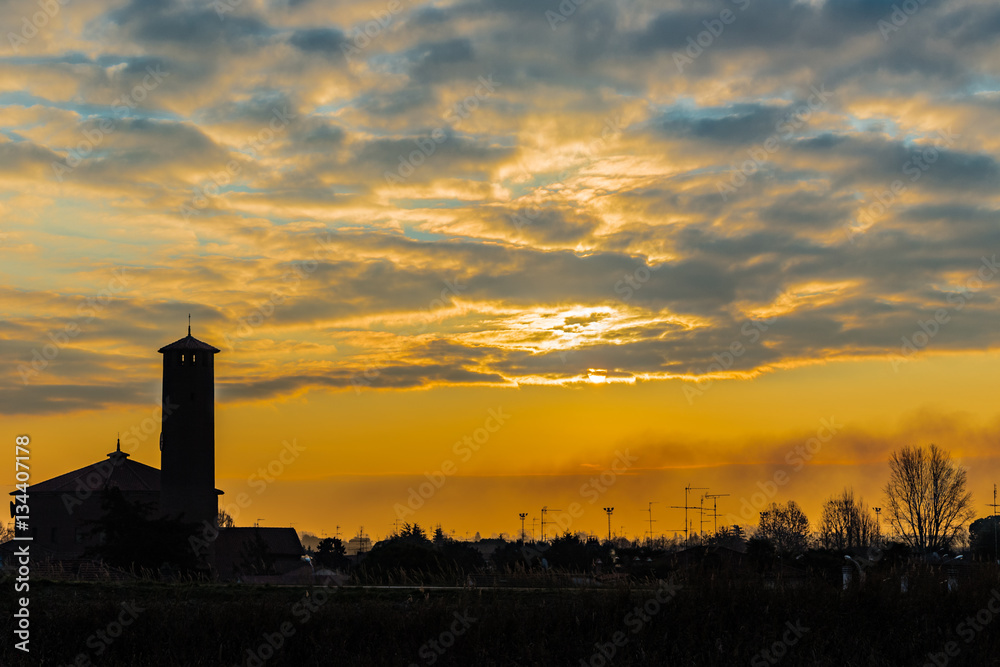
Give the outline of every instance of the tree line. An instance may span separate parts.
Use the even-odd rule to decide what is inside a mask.
[[[971,493],[967,487],[967,471],[950,457],[950,453],[931,443],[928,447],[904,447],[892,454],[889,460],[890,477],[885,487],[885,517],[893,536],[915,552],[921,553],[951,549],[962,542],[967,524],[975,517]],[[882,539],[879,517],[861,498],[855,496],[852,488],[847,488],[824,503],[817,536],[818,546],[828,549],[843,550],[867,547]],[[781,554],[802,553],[810,540],[809,521],[796,502],[789,501],[784,504],[773,503],[761,513],[755,539],[765,541]],[[995,543],[996,516],[974,522],[969,528],[973,549],[982,552],[993,551]]]

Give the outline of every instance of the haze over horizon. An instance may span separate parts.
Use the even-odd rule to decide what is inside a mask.
[[[541,507],[584,509],[568,528],[606,535],[605,506],[614,506],[613,530],[643,536],[651,500],[656,534],[682,531],[685,484],[720,494],[719,514],[753,524],[741,509],[757,495],[800,502],[815,528],[823,501],[850,485],[870,506],[882,504],[889,453],[904,445],[938,444],[967,466],[976,509],[984,517],[998,473],[998,259],[1000,7],[988,2],[946,1],[901,14],[896,2],[755,0],[686,2],[360,1],[334,7],[308,0],[219,0],[215,3],[74,0],[37,19],[41,4],[20,1],[0,6],[0,267],[0,412],[7,431],[32,435],[32,479],[39,481],[103,459],[120,435],[133,460],[159,466],[160,347],[185,335],[189,312],[194,336],[223,350],[216,358],[216,468],[222,508],[247,493],[237,524],[290,525],[320,535],[388,534],[397,518],[464,534],[518,534],[520,511],[537,518]],[[398,515],[428,475],[445,481],[412,514]],[[594,485],[615,463],[614,483]],[[272,482],[258,472],[280,461]]]

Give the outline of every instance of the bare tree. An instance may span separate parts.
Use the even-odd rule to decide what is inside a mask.
[[[795,501],[789,501],[783,506],[773,502],[768,508],[760,513],[760,523],[757,530],[757,537],[767,540],[774,546],[777,553],[784,555],[789,555],[803,552],[806,548],[809,529],[809,523],[807,518]]]
[[[913,549],[932,550],[946,548],[959,537],[965,524],[973,519],[972,494],[966,488],[966,470],[952,460],[950,454],[932,443],[927,447],[904,447],[890,456],[890,479],[885,488],[887,499],[887,514],[891,525]]]
[[[870,546],[877,535],[876,521],[861,498],[856,500],[852,489],[845,488],[841,494],[830,498],[824,505],[820,528],[820,542],[826,548],[839,550]]]

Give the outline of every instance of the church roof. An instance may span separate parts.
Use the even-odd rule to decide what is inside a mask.
[[[74,493],[81,488],[94,489],[106,486],[133,492],[142,491],[159,492],[161,488],[160,478],[161,470],[129,459],[129,454],[120,451],[120,440],[116,451],[107,455],[109,460],[101,461],[30,486],[29,493]],[[19,494],[17,490],[10,495]]]
[[[187,336],[159,349],[158,352],[163,353],[167,351],[183,350],[206,351],[219,354],[220,350],[193,337],[190,333],[190,328]]]

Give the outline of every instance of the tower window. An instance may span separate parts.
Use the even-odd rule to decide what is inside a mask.
[[[191,359],[192,365],[195,365],[196,363],[196,354],[192,354]]]
[[[186,362],[186,355],[182,353],[181,356],[181,360],[182,364]]]

